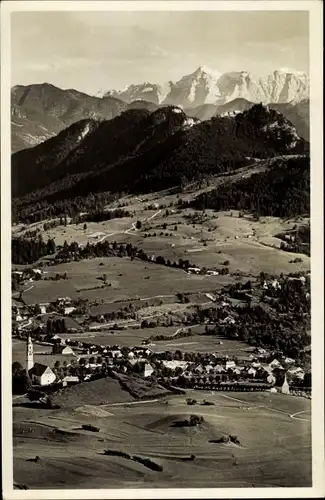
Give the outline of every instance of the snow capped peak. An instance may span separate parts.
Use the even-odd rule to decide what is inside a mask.
[[[308,78],[306,73],[303,71],[287,68],[280,68],[279,70],[275,70],[274,73],[279,73],[292,74],[298,77],[301,77]]]
[[[120,91],[112,91],[107,94],[131,103],[137,99],[149,101],[158,104],[181,106],[185,109],[200,106],[207,104],[222,105],[239,98],[256,103],[297,103],[309,97],[309,78],[307,74],[301,71],[284,68],[277,70],[266,76],[256,76],[247,71],[243,70],[220,73],[202,64],[192,73],[185,75],[175,82],[170,81],[161,85],[147,82],[139,84],[133,84]]]
[[[215,70],[212,69],[204,65],[200,66],[199,66],[193,74],[194,75],[198,75],[205,74],[215,78],[219,78],[221,74]]]

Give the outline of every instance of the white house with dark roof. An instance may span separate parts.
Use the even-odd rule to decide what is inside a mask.
[[[29,375],[33,383],[36,384],[43,386],[46,386],[51,384],[56,380],[56,376],[49,366],[44,365],[40,363],[35,363],[33,367],[29,370]]]

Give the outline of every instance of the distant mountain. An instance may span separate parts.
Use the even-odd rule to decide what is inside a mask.
[[[169,82],[163,85],[147,83],[134,84],[121,91],[111,90],[102,96],[91,96],[73,89],[64,90],[47,83],[24,86],[18,85],[11,89],[11,116],[12,152],[34,146],[55,135],[71,124],[83,119],[105,120],[114,118],[127,109],[143,108],[153,111],[159,106],[175,105],[187,110],[188,115],[203,120],[209,119],[219,111],[220,106],[226,105],[225,112],[229,103],[236,102],[240,107],[233,111],[242,111],[247,108],[238,104],[245,101],[253,103],[272,103],[277,104],[290,103],[294,105],[309,98],[309,79],[305,74],[276,71],[265,78],[258,78],[245,71],[220,74],[201,65],[197,70],[175,82]],[[298,125],[299,130],[306,130],[300,121]],[[290,116],[295,124],[294,116]]]
[[[285,103],[290,102],[294,104],[309,97],[309,77],[303,72],[289,72],[285,70],[276,71],[265,77],[259,77],[245,71],[235,71],[222,74],[201,65],[193,73],[184,76],[176,82],[169,82],[163,85],[152,83],[133,84],[122,90],[111,90],[105,94],[129,102],[138,99],[150,101],[156,104],[164,104],[181,106],[185,109],[189,109],[207,104],[221,105],[239,98],[245,99],[254,103]]]
[[[18,85],[11,89],[11,114],[12,152],[35,145],[55,135],[73,123],[86,118],[100,120],[113,118],[126,109],[127,105],[120,100],[109,97],[100,98],[90,96],[75,90],[63,90],[47,83],[25,86]]]
[[[309,141],[310,127],[310,103],[309,99],[304,99],[296,104],[288,103],[271,103],[269,107],[283,114],[290,121],[291,121],[297,130],[297,132],[300,136]]]
[[[298,135],[306,140],[309,140],[309,99],[305,99],[296,104],[288,103],[269,103],[269,108],[278,111],[282,114],[294,125],[297,130]],[[193,108],[186,109],[185,112],[190,116],[202,120],[208,120],[215,116],[235,115],[249,109],[255,105],[255,104],[241,97],[222,105],[217,105],[207,104]]]
[[[262,105],[255,105],[250,109],[233,117],[215,117],[208,121],[201,122],[187,116],[180,108],[172,106],[158,109],[152,113],[143,109],[129,110],[109,121],[84,120],[74,124],[56,136],[35,147],[15,153],[12,157],[12,196],[21,198],[20,205],[33,206],[35,211],[41,202],[52,206],[63,201],[86,196],[90,193],[109,192],[149,192],[182,185],[246,165],[250,158],[267,158],[283,154],[299,154],[308,150],[308,143],[299,137],[293,125],[279,113]]]

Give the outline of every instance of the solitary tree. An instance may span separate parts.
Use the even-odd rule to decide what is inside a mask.
[[[141,221],[138,220],[136,223],[136,229],[139,229],[137,230],[141,229],[142,225]]]

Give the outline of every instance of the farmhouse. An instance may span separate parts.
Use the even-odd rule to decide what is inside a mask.
[[[139,371],[140,375],[141,375],[146,378],[146,377],[150,377],[154,371],[154,369],[150,363],[141,361],[141,362],[138,363]]]
[[[226,370],[233,368],[237,367],[236,366],[236,365],[235,361],[231,360],[227,361],[226,360],[226,364],[225,366]]]
[[[198,274],[202,271],[201,270],[200,268],[193,267],[189,267],[187,270],[189,274]]]
[[[68,306],[70,307],[65,307],[64,310],[64,314],[67,315],[71,314],[76,308],[73,306]]]
[[[33,367],[29,370],[29,374],[31,379],[33,383],[43,386],[49,385],[55,381],[56,377],[56,376],[53,372],[50,367],[39,363],[35,363]]]
[[[270,368],[272,369],[276,368],[280,369],[284,369],[283,368],[280,363],[277,359],[274,359],[269,365]]]
[[[248,374],[254,377],[256,376],[256,371],[252,366],[247,372]]]
[[[169,369],[174,370],[177,368],[181,368],[182,370],[186,370],[188,363],[184,361],[174,360],[172,361],[164,361],[162,362],[164,366],[164,367]]]
[[[69,346],[62,345],[58,344],[54,344],[52,353],[55,354],[72,355],[74,356],[75,354],[72,348]]]
[[[77,376],[65,376],[61,381],[63,387],[66,387],[68,385],[72,385],[78,383],[79,383],[79,377]]]
[[[40,314],[46,314],[47,310],[47,308],[48,304],[39,304],[40,312]]]

